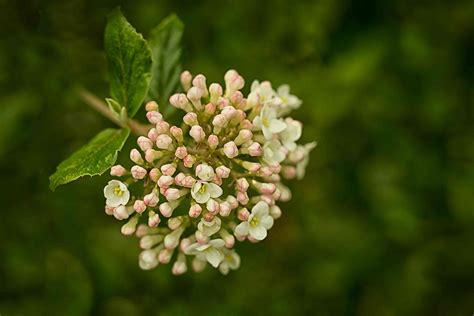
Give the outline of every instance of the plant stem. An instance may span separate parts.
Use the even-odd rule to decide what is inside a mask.
[[[85,103],[98,112],[119,126],[123,128],[130,128],[132,133],[138,136],[146,136],[150,127],[142,124],[137,121],[132,119],[128,119],[127,122],[122,122],[117,115],[110,110],[107,104],[95,95],[89,91],[83,88],[77,88],[77,92],[79,96]]]

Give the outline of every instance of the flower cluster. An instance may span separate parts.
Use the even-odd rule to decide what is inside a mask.
[[[276,92],[268,81],[253,83],[246,99],[240,90],[244,87],[244,79],[234,70],[229,70],[225,75],[225,90],[218,82],[207,85],[205,76],[200,74],[193,77],[187,70],[181,74],[181,83],[185,92],[172,95],[169,100],[170,104],[185,112],[180,127],[172,125],[163,118],[155,101],[146,104],[147,118],[153,126],[146,136],[140,136],[137,140],[138,149],[133,149],[129,155],[134,164],[129,171],[120,165],[112,166],[110,174],[122,180],[111,180],[104,189],[106,201],[106,213],[126,222],[122,227],[122,233],[126,235],[136,234],[140,239],[139,266],[143,269],[150,269],[173,260],[172,273],[179,274],[186,273],[189,261],[194,271],[200,271],[208,264],[220,270],[224,275],[240,266],[240,258],[234,249],[235,241],[258,242],[265,239],[274,222],[282,213],[276,201],[289,201],[292,193],[280,180],[303,177],[310,153],[315,143],[300,145],[296,143],[302,134],[302,123],[286,116],[302,102],[290,93],[288,86],[280,86]]]

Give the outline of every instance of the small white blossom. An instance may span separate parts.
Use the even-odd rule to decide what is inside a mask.
[[[195,243],[189,246],[185,251],[186,254],[192,255],[196,255],[196,258],[202,261],[206,261],[210,263],[214,268],[217,268],[224,258],[223,249],[225,244],[224,240],[220,239],[214,239],[205,244]]]
[[[196,202],[201,204],[205,203],[211,198],[217,198],[221,196],[223,192],[221,188],[217,185],[213,183],[210,183],[202,181],[197,181],[193,186],[191,190],[191,194],[194,199]]]
[[[296,109],[302,104],[302,102],[299,98],[295,96],[290,94],[290,89],[288,85],[281,85],[277,90],[277,95],[281,102],[279,107],[280,109],[280,114],[286,114],[291,111],[291,110]]]
[[[265,104],[259,116],[255,117],[253,123],[256,127],[261,129],[265,138],[270,139],[274,136],[272,135],[282,132],[286,128],[286,124],[281,119],[277,118],[277,112],[275,108]]]
[[[274,220],[269,214],[269,207],[267,203],[260,201],[253,207],[251,213],[246,221],[242,222],[235,228],[235,232],[237,236],[245,236],[249,235],[253,238],[257,240],[261,240],[265,239],[267,235],[267,231],[273,226]]]
[[[216,233],[220,230],[221,226],[221,220],[219,217],[215,216],[211,221],[207,221],[202,218],[200,222],[199,222],[197,226],[199,231],[208,236],[210,236]]]
[[[252,83],[251,87],[251,91],[252,93],[256,93],[259,97],[259,102],[262,104],[277,105],[281,102],[277,96],[271,85],[272,84],[268,81],[264,81],[260,83],[256,80]]]
[[[110,207],[116,207],[120,205],[125,205],[129,202],[130,194],[126,185],[120,181],[116,180],[110,180],[104,189],[104,195],[106,199],[106,204]]]
[[[301,122],[298,121],[291,118],[287,118],[286,117],[285,122],[287,126],[279,135],[283,145],[289,150],[294,150],[297,146],[295,142],[301,137],[302,131],[302,126]]]
[[[219,264],[219,269],[222,274],[227,275],[229,272],[229,270],[235,270],[239,268],[240,266],[240,257],[236,252],[232,250],[224,249],[224,257],[223,261]]]
[[[309,161],[309,155],[311,151],[311,150],[315,148],[317,144],[316,142],[312,142],[302,146],[304,149],[304,157],[296,166],[297,179],[301,179],[304,177],[306,170],[307,165]]]
[[[210,166],[205,164],[201,164],[197,166],[195,170],[196,172],[196,176],[200,178],[203,181],[210,181],[214,178],[215,174],[214,169]]]
[[[285,159],[286,155],[286,150],[281,144],[278,140],[270,140],[265,143],[263,147],[263,159],[266,163],[270,164],[278,162],[279,163],[283,161]]]

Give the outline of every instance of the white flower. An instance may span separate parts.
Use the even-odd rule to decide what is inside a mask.
[[[201,164],[197,166],[195,170],[197,178],[198,177],[204,181],[210,181],[214,178],[215,174],[214,169],[210,166],[205,164]]]
[[[256,80],[252,83],[251,88],[251,93],[255,93],[259,96],[259,100],[261,104],[277,105],[282,101],[278,98],[269,81],[264,81],[260,83]]]
[[[274,136],[272,135],[282,132],[286,128],[286,124],[282,120],[277,118],[277,113],[276,109],[267,105],[264,105],[261,112],[259,116],[255,117],[253,123],[256,127],[261,129],[265,138],[270,139]]]
[[[186,247],[185,253],[189,255],[196,255],[197,259],[208,262],[215,268],[217,268],[224,258],[224,255],[222,250],[225,244],[224,240],[220,239],[214,239],[205,244],[201,244],[197,243],[191,244],[187,249]]]
[[[291,111],[291,110],[296,109],[302,104],[302,102],[299,98],[295,96],[290,94],[290,89],[288,85],[281,85],[277,90],[277,95],[280,100],[280,113],[281,115],[286,114]]]
[[[267,163],[269,164],[277,162],[279,163],[283,161],[285,159],[287,151],[286,150],[281,144],[278,140],[270,140],[265,143],[263,147],[263,160]]]
[[[317,144],[316,142],[312,142],[302,146],[304,150],[304,158],[296,165],[297,179],[301,179],[304,177],[307,165],[309,161],[309,155],[311,151],[311,150],[315,148]]]
[[[210,183],[202,181],[197,181],[193,186],[191,192],[192,197],[193,197],[196,202],[201,204],[205,203],[211,198],[216,198],[222,195],[223,192],[221,188],[217,185],[213,183]]]
[[[223,261],[219,264],[219,269],[222,274],[227,275],[230,269],[235,270],[239,268],[240,266],[240,257],[235,251],[226,249],[223,249],[224,253],[224,257]]]
[[[287,126],[286,129],[282,131],[279,135],[282,142],[285,147],[289,150],[294,150],[297,146],[295,142],[301,137],[302,131],[302,126],[301,122],[298,121],[291,118],[287,118],[286,117],[285,122]]]
[[[273,226],[274,220],[269,214],[269,207],[267,203],[260,201],[253,207],[251,213],[246,221],[240,223],[235,229],[235,234],[238,236],[245,236],[249,235],[257,240],[261,240],[265,239],[267,235],[267,231]]]
[[[120,181],[116,180],[110,180],[104,189],[104,195],[106,199],[106,205],[110,207],[116,207],[120,205],[125,205],[129,202],[130,194],[126,185]]]
[[[216,233],[220,230],[221,226],[221,219],[217,216],[215,216],[211,221],[207,221],[202,218],[201,219],[197,226],[199,231],[201,231],[204,235],[209,236],[210,236]]]

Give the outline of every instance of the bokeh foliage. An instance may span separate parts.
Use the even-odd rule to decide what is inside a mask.
[[[5,315],[317,315],[468,315],[474,313],[474,147],[473,108],[474,4],[470,1],[356,1],[340,0],[304,1],[153,1],[31,0],[0,2],[0,162],[2,209],[0,224],[0,314]],[[120,223],[104,215],[102,190],[107,178],[86,178],[52,192],[48,188],[48,178],[58,163],[104,128],[114,126],[80,102],[73,89],[79,83],[103,97],[107,96],[107,71],[102,39],[107,14],[118,4],[138,31],[149,30],[173,11],[184,21],[184,67],[195,73],[206,73],[209,82],[218,81],[228,68],[236,68],[247,79],[269,79],[276,84],[288,83],[305,104],[293,116],[305,123],[304,141],[318,140],[304,181],[292,183],[294,199],[283,206],[284,215],[261,245],[240,245],[243,262],[241,269],[225,277],[210,269],[199,275],[171,276],[168,265],[147,273],[137,267],[138,240],[120,235]]]

